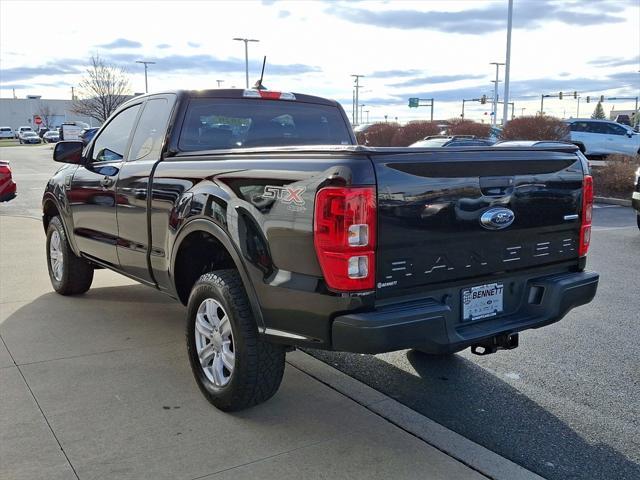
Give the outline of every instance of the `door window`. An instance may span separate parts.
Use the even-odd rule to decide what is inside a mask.
[[[138,113],[140,108],[140,104],[125,109],[114,118],[110,122],[95,140],[92,155],[92,160],[96,162],[105,161],[113,161],[122,160]]]
[[[588,125],[588,130],[590,133],[605,134],[610,134],[610,130],[609,129],[608,124],[601,122],[589,122]]]
[[[146,102],[143,112],[136,128],[131,147],[129,158],[131,160],[138,160],[146,157],[153,158],[158,158],[160,154],[170,113],[170,106],[169,101],[165,98],[155,98]]]
[[[622,136],[626,135],[627,131],[622,127],[618,125],[612,124],[607,124],[609,129],[609,134]]]

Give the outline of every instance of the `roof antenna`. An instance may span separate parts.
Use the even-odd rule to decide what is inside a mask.
[[[266,56],[264,56],[263,61],[261,76],[259,80],[255,83],[254,88],[254,89],[263,90],[267,90],[267,88],[262,84],[264,73],[265,66],[266,62]]]

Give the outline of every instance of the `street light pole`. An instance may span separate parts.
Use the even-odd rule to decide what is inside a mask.
[[[499,62],[491,62],[490,64],[496,66],[496,75],[494,88],[493,107],[493,115],[492,122],[495,127],[497,120],[498,93],[499,73],[499,67],[506,64]]]
[[[157,62],[147,61],[137,61],[134,63],[137,63],[144,64],[145,84],[145,93],[148,93],[148,80],[147,76],[148,66],[150,64],[154,64]]]
[[[503,99],[504,103],[503,114],[503,129],[508,121],[508,116],[510,71],[511,42],[513,7],[513,0],[509,0],[508,5],[507,41],[506,48],[505,69],[504,92]]]
[[[259,40],[255,39],[243,38],[235,37],[237,38],[233,38],[233,40],[238,41],[243,41],[245,45],[245,73],[246,87],[248,90],[249,86],[249,78],[248,55],[248,43],[251,42],[259,42]]]
[[[359,88],[362,88],[359,84],[359,79],[365,76],[363,75],[357,74],[353,74],[350,76],[355,77],[355,96],[354,100],[355,114],[355,121],[354,125],[358,125],[359,123],[358,109],[359,101]]]
[[[364,118],[363,111],[363,107],[367,105],[364,104],[360,104],[360,117],[359,115],[360,121],[363,121],[363,116]]]

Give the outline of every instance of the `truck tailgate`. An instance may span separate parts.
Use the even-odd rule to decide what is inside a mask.
[[[378,189],[378,242],[376,274],[377,296],[381,298],[418,291],[424,286],[449,282],[570,260],[577,259],[578,249],[583,172],[581,158],[572,151],[553,150],[492,148],[476,149],[438,149],[422,150],[409,148],[401,150],[372,149],[370,157],[375,167]],[[491,229],[481,223],[481,216],[491,208],[506,208],[514,214],[513,222],[508,226]]]

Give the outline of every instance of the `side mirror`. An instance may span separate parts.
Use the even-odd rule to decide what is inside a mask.
[[[81,141],[60,141],[55,146],[53,156],[54,161],[58,162],[74,164],[83,164],[84,160],[82,153],[84,146]]]

